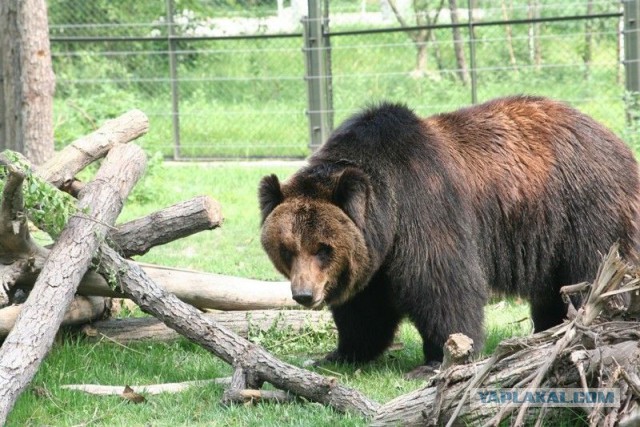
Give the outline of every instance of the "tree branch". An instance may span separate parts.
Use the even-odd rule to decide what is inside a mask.
[[[115,145],[129,142],[148,132],[149,124],[147,116],[141,110],[132,110],[114,119],[107,121],[98,129],[92,133],[76,140],[58,152],[54,156],[38,169],[38,173],[42,178],[58,188],[71,185],[77,173],[96,160],[105,156]]]

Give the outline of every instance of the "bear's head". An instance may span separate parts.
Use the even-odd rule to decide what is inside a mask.
[[[315,308],[324,303],[334,306],[344,303],[363,288],[370,275],[370,257],[364,234],[367,201],[369,197],[370,187],[368,177],[358,169],[349,167],[334,173],[298,173],[282,185],[274,174],[261,179],[259,190],[259,200],[262,218],[261,244],[276,268],[291,281],[292,296],[299,304]]]

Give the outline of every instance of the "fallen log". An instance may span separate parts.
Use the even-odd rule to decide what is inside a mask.
[[[149,264],[143,264],[144,268],[153,279],[164,286],[182,300],[202,309],[229,310],[258,310],[299,306],[291,297],[289,282],[270,282],[160,266]],[[116,242],[115,246],[126,257],[148,251],[153,246],[200,231],[217,227],[222,221],[218,202],[206,196],[200,196],[165,209],[156,214],[126,223],[109,235]],[[33,243],[24,236],[16,236],[7,234],[7,239],[0,244],[0,261],[9,266],[1,266],[0,271],[4,282],[21,289],[30,290],[36,280],[49,251]],[[90,271],[83,277],[77,292],[82,295],[121,298],[125,295],[112,286],[100,274]],[[144,243],[143,238],[145,232],[150,232],[154,238]],[[16,264],[6,259],[15,260],[16,256],[29,259]],[[163,226],[155,226],[153,218],[157,218]],[[11,221],[0,222],[7,227],[11,227]],[[0,294],[0,306],[6,305],[3,298]],[[135,227],[142,227],[136,233]],[[154,227],[158,228],[155,232],[151,232]]]
[[[291,296],[289,283],[263,281],[147,264],[142,264],[150,276],[184,301],[202,309],[231,310],[255,310],[298,306]],[[141,243],[142,234],[154,227],[152,219],[156,214],[124,224],[121,229],[112,232],[111,236],[119,243],[115,246],[124,252],[124,257],[147,251],[155,245],[165,243],[169,240],[183,237],[194,232],[217,227],[222,220],[218,203],[209,197],[201,196],[173,206],[161,211],[157,216],[165,226],[160,228],[149,242]],[[49,251],[35,244],[25,236],[6,233],[7,238],[0,244],[0,259],[3,265],[0,270],[4,282],[21,289],[30,290],[35,282]],[[90,271],[83,277],[78,289],[79,294],[89,296],[124,297],[100,275]],[[12,221],[1,221],[0,226],[11,227]],[[0,296],[0,306],[6,305],[8,299]],[[142,231],[134,232],[136,225],[143,224]],[[17,263],[13,262],[17,257],[26,258]],[[6,186],[5,191],[11,190],[12,186]]]
[[[17,321],[0,349],[0,425],[4,423],[17,398],[31,380],[54,341],[55,335],[70,304],[80,281],[88,269],[97,247],[115,221],[129,192],[142,174],[146,163],[146,158],[142,149],[132,144],[115,146],[109,153],[93,181],[86,186],[80,196],[77,213],[72,216],[49,254]],[[28,227],[24,218],[17,227]],[[18,205],[17,210],[21,211],[23,207]],[[10,204],[14,201],[2,201]]]
[[[259,310],[257,311],[245,311],[204,313],[204,317],[225,327],[244,337],[248,337],[250,331],[267,331],[275,327],[281,330],[300,331],[307,327],[321,328],[333,324],[329,311],[287,310]],[[106,338],[110,341],[126,344],[133,342],[152,340],[153,341],[172,341],[182,336],[154,317],[146,317],[144,318],[128,318],[100,320],[82,328],[81,333],[86,337],[98,339]],[[2,310],[0,310],[0,335],[2,332]]]
[[[108,304],[104,297],[94,297],[76,296],[71,303],[69,308],[64,315],[62,322],[62,326],[80,325],[102,318],[108,311]],[[0,309],[0,340],[4,339],[9,333],[13,327],[19,314],[22,309],[22,305],[13,305]]]
[[[269,282],[148,265],[150,275],[184,300],[201,309],[238,310],[266,309],[299,306],[292,300],[288,282]],[[217,227],[221,224],[222,218],[218,202],[206,196],[200,196],[164,209],[146,217],[123,224],[117,229],[110,232],[110,237],[125,257],[144,253],[154,246],[200,231]],[[148,130],[148,120],[141,111],[134,110],[105,124],[92,134],[78,140],[40,168],[37,172],[43,174],[57,186],[62,186],[74,174],[92,161],[103,156],[113,146],[127,142]],[[0,307],[9,303],[8,288],[15,287],[29,291],[39,274],[49,251],[32,242],[27,236],[2,233],[6,238],[0,244]],[[79,294],[89,296],[123,297],[122,293],[116,291],[104,278],[90,270],[83,278],[78,289]],[[1,221],[0,226],[12,227],[12,221]],[[31,179],[44,182],[39,175],[33,175]],[[153,237],[143,242],[144,233]],[[35,224],[42,229],[47,227],[43,224]],[[22,164],[28,164],[27,159],[21,159]],[[12,200],[4,196],[2,200]]]
[[[195,271],[140,263],[141,267],[152,280],[161,285],[168,291],[174,294],[181,300],[201,309],[209,309],[229,311],[238,310],[260,310],[276,308],[300,307],[292,298],[289,282],[271,282]],[[121,298],[128,295],[110,287],[104,280],[88,280],[81,283],[78,292],[84,295],[94,295]]]
[[[261,310],[283,308],[296,308],[300,306],[292,299],[289,282],[272,282],[180,269],[149,264],[140,264],[150,277],[182,300],[201,309],[233,311],[240,310]],[[48,251],[44,250],[42,254],[27,260],[17,261],[7,266],[0,266],[2,279],[14,283],[17,288],[30,291],[42,267]],[[79,295],[119,298],[127,298],[125,294],[110,286],[106,278],[90,270],[82,279],[77,291]]]

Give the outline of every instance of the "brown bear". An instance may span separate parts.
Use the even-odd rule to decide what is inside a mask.
[[[472,338],[479,349],[483,338],[483,311],[490,288],[502,294],[520,295],[528,299],[536,332],[561,323],[567,311],[558,291],[561,286],[593,279],[602,256],[617,241],[623,256],[632,257],[638,242],[638,215],[640,188],[637,164],[630,149],[610,131],[587,116],[562,103],[545,98],[520,96],[505,98],[423,119],[404,106],[386,103],[364,110],[345,121],[290,179],[281,184],[273,174],[260,182],[259,197],[262,219],[262,244],[276,268],[290,280],[294,300],[311,308],[326,302],[332,312],[339,333],[337,350],[327,356],[329,360],[362,362],[374,359],[390,345],[400,320],[408,316],[421,334],[426,362],[442,360],[442,346],[450,333],[461,332]]]

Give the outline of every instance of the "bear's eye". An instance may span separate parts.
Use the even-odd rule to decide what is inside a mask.
[[[281,246],[279,249],[281,259],[286,265],[290,265],[293,257],[293,252],[284,246]]]
[[[333,252],[333,248],[331,246],[324,244],[320,244],[320,245],[315,255],[320,261],[322,263],[327,263],[330,259]]]

